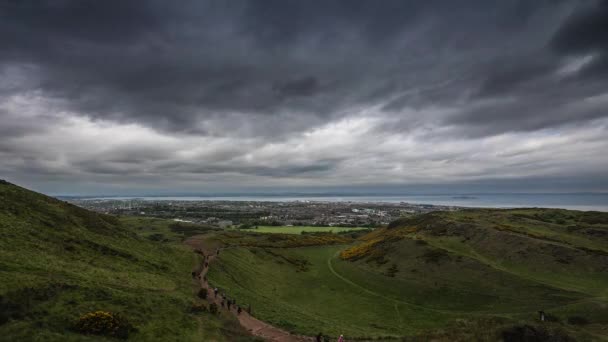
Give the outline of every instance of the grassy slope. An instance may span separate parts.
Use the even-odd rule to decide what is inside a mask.
[[[0,290],[2,315],[0,323],[0,336],[9,340],[79,340],[100,339],[76,334],[69,327],[81,314],[98,310],[120,312],[130,320],[139,331],[130,338],[134,340],[234,340],[242,332],[230,321],[204,314],[193,315],[189,313],[195,289],[189,275],[196,260],[191,252],[177,244],[163,244],[138,236],[134,231],[134,222],[127,224],[119,222],[115,217],[96,214],[54,199],[5,183],[0,183],[0,278]]]
[[[334,233],[354,231],[367,229],[369,228],[355,227],[352,228],[348,227],[329,227],[307,226],[260,226],[257,228],[249,229],[245,229],[242,231],[250,231],[258,233],[271,233],[294,234],[300,234],[303,232],[332,232]]]
[[[474,210],[451,213],[436,213],[396,223],[391,229],[375,231],[363,238],[363,245],[354,246],[349,251],[362,254],[350,261],[339,259],[335,254],[345,247],[319,247],[287,249],[240,249],[228,250],[220,256],[220,262],[210,275],[210,279],[244,301],[253,303],[257,316],[298,332],[312,334],[319,329],[335,335],[341,333],[354,336],[410,335],[466,323],[474,325],[463,330],[475,331],[475,325],[486,319],[496,319],[500,322],[533,322],[537,310],[543,309],[561,320],[566,330],[582,339],[595,338],[605,333],[608,326],[608,302],[605,297],[608,288],[606,251],[605,214],[593,214],[560,210],[532,210]],[[592,323],[582,328],[563,323],[571,316],[586,317]],[[305,260],[310,264],[304,269],[285,260]]]
[[[328,263],[343,246],[323,246],[315,247],[280,249],[240,248],[225,250],[209,275],[213,283],[244,304],[251,304],[255,315],[262,319],[293,331],[312,335],[320,331],[336,336],[342,332],[350,336],[398,336],[404,331],[412,332],[418,328],[429,328],[438,326],[447,319],[445,314],[397,303],[397,309],[393,300],[382,298],[383,294],[371,293],[351,284],[334,274]],[[285,260],[307,260],[308,265],[305,270]]]

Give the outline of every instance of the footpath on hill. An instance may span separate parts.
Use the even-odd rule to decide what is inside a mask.
[[[207,281],[205,281],[207,272],[212,265],[216,257],[216,251],[207,251],[201,249],[206,256],[207,267],[203,264],[201,268],[199,280],[201,288],[206,289],[208,294],[207,299],[209,303],[215,303],[221,311],[226,311],[235,316],[243,327],[253,335],[269,341],[278,342],[290,342],[313,341],[315,338],[304,336],[291,334],[291,333],[280,328],[274,326],[255,318],[243,309],[239,315],[235,306],[233,306],[229,309],[226,307],[221,307],[221,296],[214,297],[214,292]]]

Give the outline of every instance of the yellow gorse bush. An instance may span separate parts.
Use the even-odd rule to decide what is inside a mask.
[[[378,229],[358,239],[364,242],[346,249],[340,252],[340,257],[344,260],[356,260],[367,257],[372,257],[376,258],[381,257],[387,252],[379,246],[385,242],[386,242],[399,240],[411,234],[415,233],[418,229],[415,227],[411,227],[404,229],[397,229],[393,230],[389,229]]]
[[[104,311],[96,311],[81,315],[75,325],[75,329],[81,333],[88,334],[100,335],[124,338],[128,337],[130,331],[134,330],[131,324],[123,317],[115,313]]]

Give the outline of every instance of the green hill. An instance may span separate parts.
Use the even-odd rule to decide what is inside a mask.
[[[407,336],[424,340],[467,341],[471,340],[494,341],[511,336],[530,334],[567,340],[567,336],[581,340],[601,340],[608,333],[608,214],[603,213],[540,209],[500,210],[481,209],[450,212],[436,212],[394,222],[388,228],[376,230],[347,245],[291,248],[272,248],[252,245],[225,250],[209,275],[211,282],[246,302],[253,303],[260,318],[298,333],[313,334],[320,330],[333,336],[344,334],[349,337],[394,337]],[[547,312],[550,322],[540,322],[537,315],[540,310]]]
[[[191,313],[196,287],[189,274],[197,261],[192,252],[178,243],[172,243],[166,239],[164,243],[137,233],[147,230],[139,226],[140,220],[120,220],[115,217],[94,213],[52,198],[0,181],[0,308],[0,334],[2,340],[31,340],[60,341],[98,340],[106,337],[82,334],[76,331],[80,317],[92,312],[101,311],[119,315],[114,322],[120,326],[121,336],[128,334],[129,340],[181,340],[223,340],[230,341],[239,340],[245,334],[234,320],[205,313]]]

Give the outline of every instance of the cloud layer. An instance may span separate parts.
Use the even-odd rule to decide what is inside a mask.
[[[555,191],[608,191],[608,158],[603,156],[608,147],[608,4],[604,1],[470,1],[454,3],[439,1],[242,1],[126,2],[66,1],[17,1],[0,4],[0,173],[9,179],[53,193],[89,193],[152,190],[200,191],[230,189],[354,186],[484,184],[490,189],[505,184],[538,184],[561,184]]]

